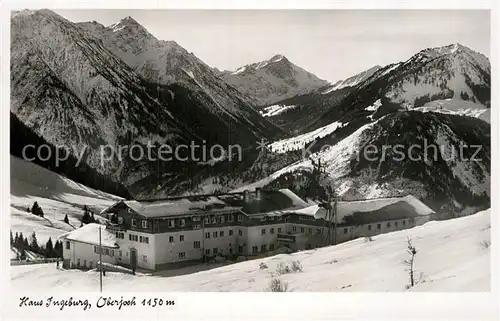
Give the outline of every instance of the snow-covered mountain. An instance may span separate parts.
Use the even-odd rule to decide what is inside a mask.
[[[52,144],[70,146],[76,151],[87,151],[84,161],[100,171],[117,179],[123,179],[127,185],[154,173],[156,178],[160,177],[157,166],[150,168],[145,164],[122,161],[116,157],[102,164],[100,150],[101,146],[111,145],[116,152],[118,145],[157,143],[173,146],[205,141],[208,145],[218,143],[224,146],[236,142],[244,146],[254,143],[262,137],[271,137],[281,132],[245,102],[238,91],[226,84],[206,66],[173,42],[160,42],[129,17],[108,28],[96,23],[75,24],[49,10],[26,11],[12,13],[11,32],[11,111],[25,124]],[[159,78],[157,83],[153,82],[155,77],[150,75],[155,69]],[[174,163],[164,165],[174,171]],[[109,33],[114,34],[116,38],[108,38]],[[167,69],[170,64],[178,68]],[[188,165],[180,164],[178,170]]]
[[[286,187],[298,192],[307,188],[313,172],[321,164],[321,185],[332,187],[338,195],[344,199],[359,199],[397,196],[411,194],[423,200],[438,210],[444,205],[452,203],[461,210],[476,206],[480,208],[489,204],[490,188],[490,129],[488,124],[475,118],[437,113],[423,113],[412,111],[392,113],[358,127],[345,123],[323,128],[313,135],[302,135],[270,144],[269,149],[279,152],[297,149],[307,152],[304,157],[262,179],[239,189],[252,189],[258,187]]]
[[[353,87],[364,81],[370,77],[378,70],[383,67],[377,65],[376,66],[361,72],[344,80],[340,80],[330,85],[330,86],[322,93],[327,94],[333,91],[341,89],[347,87]]]
[[[208,96],[215,113],[223,112],[234,118],[241,118],[248,121],[247,126],[254,127],[256,132],[270,133],[273,126],[259,116],[252,106],[253,100],[220,79],[213,69],[193,54],[189,52],[174,41],[165,41],[157,39],[133,18],[129,16],[107,27],[94,21],[90,22],[78,23],[77,25],[102,41],[105,47],[121,59],[143,77],[153,83],[166,84],[181,84],[191,90]]]
[[[221,72],[220,75],[225,81],[255,100],[259,106],[263,106],[270,105],[274,103],[300,94],[304,94],[325,86],[328,82],[319,78],[313,74],[297,66],[291,62],[284,56],[278,54],[267,60],[243,66],[232,72],[228,71]]]

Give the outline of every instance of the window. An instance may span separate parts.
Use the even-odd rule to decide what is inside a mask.
[[[210,255],[210,249],[206,249],[205,251],[205,255]]]
[[[281,233],[282,232],[282,228],[280,226],[278,229],[278,233]]]
[[[213,238],[217,238],[218,233],[219,232],[215,231],[213,233]]]
[[[265,235],[266,233],[266,229],[262,229],[261,232],[262,235]]]
[[[94,246],[94,252],[97,253],[98,253],[97,246]]]
[[[300,228],[301,233],[305,233],[305,228],[303,227]]]
[[[138,239],[138,235],[134,235],[134,241],[136,241],[137,243]]]
[[[148,256],[144,255],[142,257],[143,262],[147,262],[147,257]]]
[[[394,223],[396,228],[398,226],[398,222],[397,221]]]
[[[195,218],[194,216],[192,220],[195,221],[200,221],[200,217],[199,216],[195,216]]]
[[[143,237],[141,236],[140,235],[139,239],[142,244],[143,241]]]
[[[169,220],[168,223],[168,227],[170,228],[174,228],[175,226],[175,221],[173,220]]]
[[[172,243],[174,242],[174,237],[173,236],[169,236],[169,242]]]
[[[184,235],[180,235],[179,237],[179,241],[182,242],[184,241]]]
[[[133,238],[132,234],[129,234],[129,240],[132,241],[133,239]]]
[[[239,253],[243,253],[243,246],[238,246],[238,251]]]
[[[204,224],[210,224],[210,218],[209,217],[205,217],[204,220]]]
[[[93,261],[90,261],[89,264],[89,268],[92,269],[93,267]]]
[[[216,224],[217,223],[217,219],[214,215],[214,217],[212,217],[211,222],[212,220],[212,224]]]
[[[118,253],[118,255],[121,259],[122,255],[122,250],[119,250]]]
[[[238,217],[238,221],[243,221],[243,215],[239,214]]]
[[[180,224],[178,224],[182,227],[186,226],[185,225],[185,219],[180,219]]]
[[[179,252],[178,255],[179,259],[184,259],[186,257],[186,253],[184,252]]]
[[[309,228],[308,231],[309,234],[312,234],[312,228]]]
[[[239,236],[242,236],[243,235],[243,231],[240,229],[238,230]]]
[[[149,237],[144,237],[144,243],[149,244]]]
[[[348,233],[348,229],[346,228],[344,228],[344,234],[347,234]]]
[[[148,228],[148,221],[146,220],[142,220],[141,222],[142,228]]]
[[[272,251],[274,251],[274,244],[270,244],[269,246],[269,250]]]
[[[233,222],[234,218],[232,214],[228,215],[227,219],[229,223],[230,222]]]
[[[214,255],[216,255],[218,252],[218,248],[213,248],[212,250]]]
[[[230,255],[231,254],[233,254],[233,249],[231,247],[229,250]]]
[[[105,251],[105,255],[108,255],[109,257],[110,253],[110,252],[108,248],[106,248]]]
[[[406,221],[404,219],[402,222],[403,226],[407,225],[406,224]]]
[[[110,256],[113,257],[114,255],[114,250],[110,250]]]
[[[261,252],[266,252],[266,245],[261,245]]]
[[[78,257],[77,262],[77,266],[80,266],[80,260]]]
[[[220,237],[224,237],[224,231],[220,231],[219,235]]]
[[[321,229],[316,229],[316,234],[319,234],[317,235],[321,234]]]
[[[233,234],[233,230],[229,230],[229,236],[232,236]]]
[[[372,228],[372,226],[370,225],[368,225],[368,230],[371,230]]]
[[[377,229],[381,230],[379,229],[381,229],[381,224],[377,224]]]
[[[293,233],[294,232],[296,232],[296,227],[294,225],[292,228]]]
[[[277,218],[277,221],[281,221],[282,219],[281,215],[280,217],[279,215]]]
[[[123,217],[118,217],[118,222],[119,224],[123,224]]]
[[[310,250],[312,248],[311,244],[306,244],[306,250]]]
[[[196,249],[200,248],[201,246],[201,242],[199,241],[194,241],[193,243],[193,247]]]
[[[390,222],[387,223],[387,228],[390,228],[391,226]]]
[[[220,218],[220,223],[224,223],[225,222],[225,218],[224,215],[221,215]]]
[[[199,224],[195,225],[194,224],[193,229],[201,229],[201,225]]]
[[[270,228],[270,233],[273,234],[275,233],[275,229],[274,228]]]
[[[255,253],[259,252],[258,251],[258,247],[257,246],[253,246],[252,248],[252,252]]]
[[[86,266],[86,260],[82,261],[84,262],[83,265],[85,268]]]
[[[131,222],[132,227],[136,227],[136,219],[132,219]]]
[[[210,233],[208,232],[205,233],[205,238],[208,239],[210,238]]]

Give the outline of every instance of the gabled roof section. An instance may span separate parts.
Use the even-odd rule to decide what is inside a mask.
[[[80,228],[67,233],[63,234],[58,237],[58,240],[70,240],[90,244],[95,245],[99,245],[99,228],[101,228],[101,243],[103,247],[118,248],[118,246],[116,243],[116,238],[115,234],[106,229],[105,225],[94,223],[89,223]]]

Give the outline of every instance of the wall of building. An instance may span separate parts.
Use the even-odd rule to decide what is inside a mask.
[[[131,262],[131,249],[135,249],[137,252],[137,267],[150,270],[154,270],[156,262],[155,245],[156,240],[155,239],[154,234],[140,232],[131,230],[127,230],[124,234],[124,238],[116,238],[116,242],[119,246],[117,257],[117,262],[122,264],[129,265]],[[140,242],[140,236],[144,237],[148,237],[148,243]],[[137,241],[133,240],[130,240],[130,235],[135,236],[137,235]]]
[[[77,268],[78,267],[91,269],[92,268],[96,268],[96,265],[99,260],[99,254],[95,252],[94,245],[70,240],[63,240],[63,258],[64,262],[67,262],[69,268],[73,267]],[[107,255],[103,254],[102,259],[103,263],[116,264],[117,260],[117,249],[108,249],[114,255]],[[70,249],[67,249],[67,241],[70,245]],[[106,249],[104,246],[103,249]]]

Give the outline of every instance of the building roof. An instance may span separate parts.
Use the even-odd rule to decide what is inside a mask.
[[[101,243],[103,247],[118,248],[118,246],[116,243],[116,238],[115,234],[106,229],[105,225],[94,223],[89,223],[80,228],[67,233],[63,234],[58,237],[59,241],[64,239],[95,245],[99,245],[99,228],[101,228]]]
[[[241,211],[249,215],[256,215],[275,211],[292,210],[306,207],[310,205],[304,201],[298,196],[288,189],[282,189],[280,190],[269,191],[261,190],[261,200],[256,199],[254,194],[252,194],[249,202],[244,202],[244,193],[234,193],[215,195],[199,195],[180,197],[158,200],[141,200],[121,201],[127,206],[140,215],[151,218],[196,214],[200,215],[214,213]],[[112,207],[117,205],[115,203]]]
[[[345,218],[356,214],[363,213],[372,215],[372,217],[366,219],[370,220],[375,219],[380,221],[398,218],[414,216],[429,215],[434,213],[434,211],[418,199],[411,195],[408,195],[403,197],[382,198],[354,201],[339,201],[337,204],[337,212],[336,219],[337,223],[341,223]],[[326,218],[326,210],[320,210],[319,205],[314,205],[295,212],[299,214],[315,216],[317,218]],[[399,206],[399,210],[395,209]],[[405,210],[402,209],[403,206]]]

